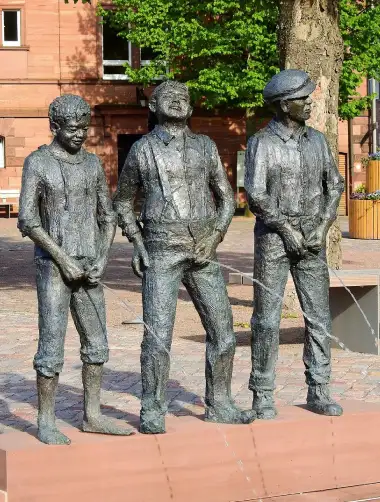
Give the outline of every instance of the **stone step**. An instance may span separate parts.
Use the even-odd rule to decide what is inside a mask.
[[[127,437],[116,437],[82,433],[74,428],[63,430],[73,441],[70,446],[50,446],[40,443],[31,433],[23,432],[6,433],[0,436],[0,493],[6,494],[6,502],[66,502],[70,501],[115,502],[223,502],[283,500],[287,502],[314,501],[352,501],[379,494],[380,475],[379,462],[380,440],[380,403],[342,402],[345,414],[341,417],[326,417],[314,414],[299,406],[280,408],[278,419],[270,421],[256,421],[250,425],[220,425],[205,422],[194,416],[172,417],[167,418],[167,433],[158,436],[137,434]],[[350,498],[328,498],[334,491],[349,494]]]

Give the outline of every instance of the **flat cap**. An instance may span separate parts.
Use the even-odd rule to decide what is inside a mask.
[[[266,102],[269,103],[285,99],[296,99],[306,97],[310,95],[314,91],[316,87],[315,83],[311,81],[310,77],[305,71],[293,69],[288,69],[282,71],[275,75],[273,77],[263,90],[263,95]]]

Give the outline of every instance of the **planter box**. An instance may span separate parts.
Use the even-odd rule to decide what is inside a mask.
[[[362,239],[380,239],[380,201],[366,200],[359,200],[351,199],[349,206],[349,235],[351,238]]]
[[[376,160],[370,160],[367,167],[366,172],[366,191],[369,193],[374,192],[380,189],[380,161]]]

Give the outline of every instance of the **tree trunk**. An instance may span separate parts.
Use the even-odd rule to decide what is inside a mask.
[[[307,71],[318,86],[313,96],[314,102],[312,115],[309,125],[323,132],[326,136],[332,150],[338,161],[338,112],[339,80],[341,72],[343,57],[343,44],[339,27],[339,15],[338,8],[339,0],[279,0],[280,11],[278,32],[281,65],[283,69],[295,68]],[[337,220],[330,230],[327,243],[327,252],[329,266],[336,269],[340,268],[342,262],[341,245],[341,232]]]

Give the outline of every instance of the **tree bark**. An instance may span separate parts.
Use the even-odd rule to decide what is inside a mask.
[[[341,72],[344,50],[339,27],[339,0],[279,0],[280,11],[278,31],[280,58],[282,69],[296,68],[307,71],[318,86],[313,96],[314,101],[312,115],[308,124],[324,133],[337,160],[338,160],[338,114],[339,80]],[[341,242],[341,232],[337,220],[329,232],[327,244],[327,254],[329,266],[335,269],[339,269],[342,263]]]

